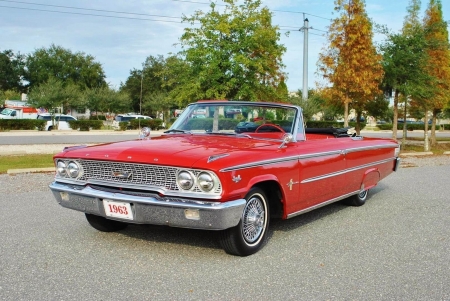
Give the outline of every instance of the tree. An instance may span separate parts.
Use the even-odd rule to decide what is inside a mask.
[[[420,0],[411,0],[409,4],[401,33],[395,34],[386,31],[387,41],[380,47],[383,54],[383,66],[385,73],[383,82],[386,90],[394,92],[393,125],[393,138],[397,140],[397,128],[399,112],[399,103],[402,99],[404,103],[402,115],[405,121],[407,116],[408,101],[415,101],[415,106],[420,105],[430,92],[429,88],[431,79],[424,70],[428,59],[426,51],[426,42],[423,27],[419,19],[420,5]],[[403,141],[402,145],[405,145],[407,133],[406,122],[403,123]]]
[[[47,49],[45,48],[38,49],[27,57],[26,62],[26,67],[25,78],[29,83],[30,89],[45,83],[52,78],[60,80],[63,85],[75,84],[82,90],[89,88],[93,88],[106,86],[105,75],[102,67],[100,63],[94,61],[94,57],[85,54],[81,52],[73,53],[69,50],[53,44]]]
[[[437,114],[441,112],[446,103],[450,103],[450,47],[448,35],[447,24],[443,19],[442,5],[440,0],[430,0],[428,7],[425,13],[424,23],[425,33],[425,38],[428,43],[427,51],[429,59],[426,68],[429,75],[435,79],[435,93],[428,101],[428,105],[432,112],[431,145],[436,145],[436,135],[435,131]],[[425,126],[427,127],[428,121],[428,117],[426,113],[425,118]]]
[[[225,6],[222,13],[216,9],[216,4],[211,1],[209,12],[196,11],[192,17],[183,17],[183,22],[188,22],[194,27],[186,28],[180,40],[183,49],[179,56],[185,59],[189,67],[189,81],[182,81],[177,89],[178,95],[171,94],[181,102],[181,99],[195,100],[200,99],[235,99],[276,101],[285,95],[277,95],[277,87],[285,76],[283,72],[282,56],[286,49],[283,45],[279,44],[280,36],[277,26],[272,26],[272,15],[268,8],[261,8],[261,0],[244,0],[242,5],[238,5],[236,0],[224,0]]]
[[[22,92],[27,92],[22,81],[24,73],[25,57],[19,53],[15,55],[12,50],[6,50],[0,53],[0,91],[5,91],[10,90],[18,92],[19,95],[21,91]]]
[[[81,100],[81,95],[78,87],[73,84],[66,85],[65,86],[61,80],[51,77],[47,82],[35,87],[33,87],[28,95],[28,103],[32,106],[36,108],[43,108],[49,110],[50,113],[54,113],[59,107],[66,111],[73,106],[77,106]]]
[[[128,93],[114,90],[109,87],[101,87],[99,88],[87,89],[83,95],[83,105],[90,109],[92,113],[93,112],[104,112],[116,114],[131,110],[131,100]]]
[[[295,105],[302,107],[303,117],[305,122],[311,120],[313,116],[321,111],[322,106],[325,101],[321,97],[315,90],[310,89],[308,92],[308,99],[303,99],[302,95],[302,91],[300,90],[295,93],[288,96],[288,102]]]
[[[337,99],[344,104],[344,126],[348,126],[348,118],[349,106],[355,109],[357,116],[357,123],[356,130],[359,135],[360,128],[360,118],[367,102],[373,100],[380,92],[379,86],[383,76],[383,69],[381,65],[381,56],[377,53],[372,41],[373,34],[372,29],[372,25],[366,14],[364,0],[335,0],[335,11],[339,13],[340,17],[333,19],[329,29],[329,47],[323,51],[319,56],[319,71],[325,79],[329,81],[332,85],[331,90],[332,97]]]

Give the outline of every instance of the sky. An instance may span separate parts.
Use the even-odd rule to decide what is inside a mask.
[[[182,15],[191,16],[197,9],[206,12],[210,9],[208,0],[59,0],[0,0],[0,51],[11,49],[14,53],[29,54],[40,48],[49,48],[52,44],[68,49],[72,52],[82,52],[95,58],[102,66],[106,76],[106,81],[116,90],[126,81],[132,69],[141,69],[146,57],[162,55],[166,57],[181,50],[178,44],[185,27],[190,25],[181,22]],[[327,44],[326,33],[331,19],[338,16],[334,11],[334,0],[262,0],[262,6],[268,7],[273,13],[273,25],[279,26],[281,35],[279,43],[287,48],[283,58],[289,91],[296,91],[303,88],[303,55],[304,33],[299,29],[303,27],[305,18],[309,19],[308,52],[308,87],[314,88],[316,82],[320,82],[321,78],[317,73],[317,65],[318,55]],[[409,0],[365,0],[367,15],[376,23],[384,25],[394,32],[398,32],[401,28],[405,17]],[[448,0],[442,0],[444,21],[450,21],[450,4]],[[422,0],[422,17],[429,0]],[[384,36],[374,35],[375,42],[382,42]],[[222,0],[216,0],[217,5],[223,5]]]

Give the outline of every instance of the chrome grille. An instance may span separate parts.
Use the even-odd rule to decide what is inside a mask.
[[[79,163],[82,171],[80,176],[75,179],[71,179],[67,176],[62,178],[72,181],[78,182],[86,182],[95,183],[107,187],[116,187],[114,188],[126,187],[134,189],[151,190],[155,190],[162,189],[166,191],[178,191],[184,193],[199,193],[204,194],[205,192],[201,191],[197,185],[190,191],[182,191],[178,186],[176,182],[176,176],[180,168],[174,167],[143,164],[89,160],[75,160],[67,159],[64,161],[75,161]],[[222,187],[219,180],[216,188],[207,194],[219,195],[222,191]],[[188,169],[197,177],[203,170]]]
[[[77,180],[85,181],[92,180],[96,180],[109,183],[113,182],[127,184],[153,186],[160,187],[171,190],[180,190],[176,184],[176,173],[179,169],[172,167],[148,165],[142,164],[115,162],[86,160],[79,160],[83,170],[83,175]],[[114,173],[118,173],[129,174],[129,177],[120,177],[114,176]]]

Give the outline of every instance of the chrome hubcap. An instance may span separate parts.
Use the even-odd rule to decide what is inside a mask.
[[[244,210],[243,221],[243,226],[242,230],[244,239],[248,242],[252,243],[258,240],[260,236],[264,229],[265,217],[265,212],[263,204],[259,198],[253,197],[248,201]]]

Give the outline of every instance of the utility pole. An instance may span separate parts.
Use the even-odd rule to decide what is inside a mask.
[[[139,114],[142,115],[142,101],[143,85],[143,81],[144,67],[141,74],[141,81],[140,85],[141,83],[140,90],[140,101],[139,110]]]
[[[310,29],[309,24],[309,20],[306,18],[304,18],[304,26],[299,30],[304,32],[303,63],[303,79],[302,96],[303,100],[307,100],[308,98],[308,30]]]

